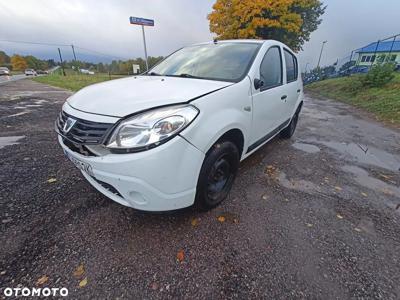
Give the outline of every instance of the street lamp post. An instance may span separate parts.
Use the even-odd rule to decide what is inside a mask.
[[[311,63],[307,62],[305,68],[305,70],[304,70],[307,75],[307,69],[310,64]]]
[[[323,41],[320,54],[318,62],[317,69],[319,69],[320,65],[320,63],[324,47],[327,42],[328,41]]]

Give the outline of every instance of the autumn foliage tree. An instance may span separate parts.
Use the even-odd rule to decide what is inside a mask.
[[[257,39],[273,39],[278,40],[286,44],[295,50],[301,50],[304,43],[309,40],[311,33],[316,30],[318,26],[321,22],[321,18],[326,8],[320,0],[217,0],[213,6],[213,10],[208,16],[210,23],[210,31],[216,33],[218,39],[240,39],[244,38]]]
[[[18,55],[13,55],[11,58],[11,62],[13,70],[22,70],[26,69],[28,65],[26,61],[22,56]]]

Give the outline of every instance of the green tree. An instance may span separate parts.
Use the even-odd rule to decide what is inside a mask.
[[[304,43],[309,40],[311,33],[317,29],[322,20],[321,18],[326,8],[320,0],[217,0],[213,7],[213,11],[208,16],[210,23],[210,31],[216,33],[218,39],[238,39],[242,38],[261,39],[273,39],[278,40],[286,44],[295,50],[301,50]]]
[[[4,51],[0,51],[0,66],[2,65],[9,64],[10,62],[10,58]]]

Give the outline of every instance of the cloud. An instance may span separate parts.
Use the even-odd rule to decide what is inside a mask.
[[[0,0],[0,35],[1,39],[56,43],[57,44],[73,44],[87,49],[91,49],[117,57],[127,58],[143,56],[142,32],[140,26],[129,25],[129,15],[155,19],[155,27],[145,27],[149,55],[166,55],[182,46],[213,39],[209,29],[206,17],[211,9],[213,1],[158,0],[148,1],[97,1],[60,0],[56,1],[46,0],[24,0],[14,1]],[[0,42],[0,47],[18,52],[28,47],[25,45]],[[48,52],[54,51],[54,47],[42,46],[28,46],[36,51]]]
[[[65,44],[71,44],[104,53],[116,58],[129,58],[143,56],[143,48],[141,27],[129,24],[129,16],[135,16],[155,19],[155,27],[145,27],[149,56],[166,55],[183,46],[212,39],[206,16],[211,11],[214,0],[153,0],[149,1],[129,0],[20,0],[0,0],[0,39],[19,40]],[[325,0],[324,2],[328,7],[318,30],[312,34],[310,42],[306,43],[299,57],[303,67],[309,62],[312,67],[316,66],[322,41],[328,40],[322,59],[322,65],[330,64],[349,55],[352,50],[375,41],[380,38],[398,33],[398,13],[400,9],[400,1],[394,0],[371,0],[367,1]],[[39,46],[0,42],[0,49],[4,49],[9,53],[33,54],[45,58],[49,57],[56,58],[58,54],[55,46]],[[68,59],[72,58],[71,47],[62,47],[63,54]],[[92,53],[87,53],[98,59],[111,58]],[[86,53],[83,49],[77,49],[78,58]]]

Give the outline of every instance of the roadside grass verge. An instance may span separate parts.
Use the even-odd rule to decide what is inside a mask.
[[[84,87],[92,84],[101,82],[106,81],[112,79],[117,79],[125,76],[119,75],[111,75],[111,79],[108,74],[104,73],[97,73],[94,75],[79,74],[75,74],[72,72],[67,72],[67,76],[62,76],[61,74],[57,73],[32,78],[32,80],[49,85],[66,89],[73,91],[77,91]]]
[[[359,86],[360,76],[355,76],[331,79],[326,80],[310,84],[305,87],[305,90],[314,94],[320,96],[344,102],[365,110],[375,115],[376,119],[382,121],[390,123],[399,126],[400,124],[400,74],[397,73],[392,81],[383,87],[379,88],[353,88]]]

